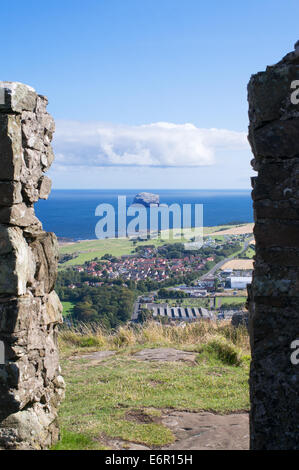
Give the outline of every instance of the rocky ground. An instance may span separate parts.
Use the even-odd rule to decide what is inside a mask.
[[[174,443],[162,447],[162,449],[181,450],[244,450],[249,449],[249,424],[248,413],[240,413],[218,414],[210,412],[204,412],[180,411],[172,409],[164,409],[160,416],[150,416],[139,409],[128,411],[126,415],[127,420],[138,424],[158,422],[170,429],[175,437]],[[195,362],[196,354],[172,348],[156,348],[152,349],[146,348],[137,352],[132,356],[138,361],[166,363],[182,362],[191,364]],[[140,450],[147,450],[154,447],[150,447],[129,441],[124,440],[117,438],[106,438],[105,445],[109,448],[115,449]],[[98,352],[72,357],[73,360],[80,359],[88,360],[90,364],[94,366],[106,360],[110,357],[115,355],[116,351],[98,351]]]
[[[220,415],[207,412],[202,412],[198,413],[194,412],[165,410],[162,416],[162,423],[172,431],[176,439],[174,443],[170,445],[162,447],[162,450],[249,450],[249,419],[247,413]],[[125,441],[118,439],[109,439],[106,443],[114,449],[141,450],[150,450],[150,447]],[[136,413],[133,419],[143,423],[146,415]]]

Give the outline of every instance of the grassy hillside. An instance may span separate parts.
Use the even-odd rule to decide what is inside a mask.
[[[172,442],[174,438],[173,433],[160,421],[163,411],[169,409],[198,411],[207,410],[219,413],[229,413],[234,411],[249,410],[248,385],[249,351],[247,331],[243,328],[233,329],[230,324],[201,322],[186,325],[184,329],[179,326],[166,327],[155,323],[150,323],[137,327],[122,327],[115,333],[108,334],[99,329],[92,330],[85,327],[83,331],[63,330],[59,338],[62,360],[63,373],[67,384],[66,398],[60,409],[60,422],[62,429],[62,440],[57,444],[56,449],[99,449],[112,448],[114,439],[122,439],[124,448],[129,441],[156,448]],[[159,348],[171,347],[186,351],[194,351],[194,362],[152,362],[136,360],[134,354],[144,348]],[[114,351],[114,355],[105,358],[101,361],[95,361],[81,355],[103,350]]]
[[[255,255],[255,248],[254,248],[251,246],[250,245],[244,253],[242,253],[241,257],[244,258],[252,259]]]

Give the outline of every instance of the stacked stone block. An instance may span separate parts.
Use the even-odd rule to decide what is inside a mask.
[[[55,127],[53,119],[46,111],[47,99],[43,96],[37,95],[33,88],[20,83],[0,82],[1,99],[0,104],[0,339],[5,349],[5,363],[0,366],[0,449],[45,449],[58,440],[57,409],[64,395],[64,383],[60,370],[57,343],[57,329],[62,320],[62,306],[54,290],[57,272],[58,252],[57,240],[54,234],[43,231],[41,222],[36,217],[34,211],[34,203],[40,199],[47,199],[51,188],[51,180],[44,175],[54,159],[51,142]]]
[[[249,139],[254,157],[252,164],[259,176],[252,178],[252,191],[255,225],[256,252],[253,281],[249,291],[249,302],[250,316],[249,323],[252,357],[250,380],[251,410],[250,421],[251,449],[299,449],[299,366],[291,362],[291,345],[294,340],[299,339],[299,147],[299,106],[296,102],[296,88],[299,84],[299,55],[296,51],[289,54],[278,63],[251,77],[248,87],[249,115],[250,120]]]

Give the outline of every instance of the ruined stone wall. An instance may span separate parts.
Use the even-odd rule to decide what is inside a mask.
[[[0,448],[37,449],[47,448],[58,439],[57,408],[64,394],[64,383],[60,373],[57,343],[57,328],[62,319],[61,315],[62,307],[54,289],[57,271],[58,249],[55,235],[43,231],[41,222],[36,218],[34,211],[34,203],[40,199],[47,199],[51,188],[51,180],[43,174],[50,166],[54,158],[50,143],[55,128],[53,118],[46,112],[47,100],[44,96],[37,95],[33,88],[19,83],[0,82],[0,261],[0,341],[5,349],[4,365],[0,365]]]
[[[249,138],[254,156],[253,167],[259,174],[252,180],[255,226],[256,252],[253,282],[249,290],[250,328],[252,359],[250,380],[251,412],[250,419],[251,449],[299,449],[299,366],[291,361],[291,345],[294,340],[299,339],[299,146],[299,105],[296,101],[299,76],[299,54],[298,49],[294,52],[290,53],[277,64],[269,67],[265,71],[252,76],[248,86],[249,114],[250,121]]]

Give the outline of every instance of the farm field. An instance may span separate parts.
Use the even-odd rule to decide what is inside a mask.
[[[221,230],[221,235],[238,235],[250,233],[253,233],[253,228],[254,224],[252,223],[248,223],[250,224],[245,224],[233,226],[229,226],[229,228],[222,230],[223,227],[219,227],[217,228]],[[215,230],[209,233],[211,235],[218,235],[219,230]]]
[[[223,265],[222,265],[220,269],[223,270],[231,269],[232,270],[252,270],[253,268],[253,259],[234,259],[227,262]]]
[[[239,304],[237,305],[245,304],[247,297],[243,296],[245,297],[230,296],[232,297],[216,297],[216,308],[220,308],[221,306],[228,305],[233,305]]]

